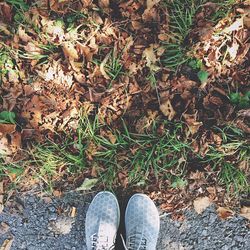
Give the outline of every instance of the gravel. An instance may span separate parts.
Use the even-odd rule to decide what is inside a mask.
[[[70,193],[61,198],[44,197],[40,198],[34,195],[17,196],[5,204],[4,210],[0,215],[0,250],[6,239],[13,239],[11,250],[19,249],[32,250],[61,250],[65,249],[76,250],[86,249],[84,235],[84,222],[87,208],[93,197],[93,194],[83,195],[76,193]],[[214,206],[210,206],[199,216],[195,211],[185,210],[183,221],[173,221],[169,214],[161,214],[161,229],[157,249],[161,250],[170,249],[218,249],[222,250],[233,249],[250,249],[250,231],[247,225],[250,222],[239,215],[227,220],[222,220],[218,218]],[[117,249],[122,250],[120,236],[117,242]],[[122,223],[120,230],[121,233],[125,231]],[[122,213],[124,212],[124,205],[121,209]]]

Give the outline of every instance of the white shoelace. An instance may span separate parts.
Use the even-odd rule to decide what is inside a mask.
[[[126,250],[147,250],[147,239],[141,234],[136,234],[129,236],[128,240],[127,247],[124,240],[122,236],[122,238],[123,244]]]
[[[91,237],[91,250],[110,250],[114,249],[114,245],[110,247],[109,248],[110,242],[109,236],[105,233],[106,229],[105,225],[104,225],[101,223],[97,234],[93,234]]]

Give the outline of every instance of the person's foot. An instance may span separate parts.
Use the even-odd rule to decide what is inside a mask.
[[[85,229],[87,250],[109,250],[114,249],[114,247],[117,231],[119,226],[120,218],[120,214],[119,205],[117,200],[115,196],[110,192],[104,191],[105,192],[100,192],[95,196],[90,205],[87,212],[86,217]]]
[[[158,210],[152,200],[147,196],[143,194],[134,194],[130,199],[127,206],[125,214],[126,239],[126,246],[128,250],[155,250],[157,242],[160,226],[160,222]]]

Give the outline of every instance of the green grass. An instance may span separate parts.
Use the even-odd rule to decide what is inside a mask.
[[[112,85],[113,81],[117,80],[123,73],[124,75],[123,68],[123,64],[122,66],[120,55],[119,56],[114,48],[110,53],[106,55],[104,60],[102,61],[98,59],[94,59],[93,62],[95,64],[101,66],[101,64],[105,61],[104,65],[104,69],[108,76],[109,76],[110,80],[109,89]]]
[[[218,178],[220,184],[225,186],[227,191],[233,194],[238,194],[241,192],[250,192],[250,186],[247,180],[248,176],[250,173],[239,169],[239,165],[243,162],[246,162],[248,165],[250,161],[250,148],[249,143],[244,133],[239,129],[233,126],[229,125],[222,128],[215,127],[215,131],[221,135],[222,140],[222,144],[220,147],[210,146],[208,152],[205,157],[201,161],[202,163],[209,164],[213,170],[218,172]]]
[[[25,11],[26,13],[29,9],[29,6],[25,1],[21,0],[6,0],[6,2],[12,6],[15,12],[14,19],[15,22],[21,24],[27,23],[26,22]]]
[[[193,24],[193,19],[196,13],[200,6],[203,2],[203,0],[189,0],[183,1],[179,0],[175,1],[169,1],[167,0],[163,2],[165,6],[168,10],[169,14],[169,28],[170,26],[169,40],[168,42],[164,42],[163,45],[165,48],[165,52],[162,58],[162,62],[165,67],[175,70],[181,65],[189,60],[189,57],[186,55],[187,49],[185,48],[184,41],[191,29]]]
[[[250,186],[248,182],[247,178],[244,172],[239,169],[232,164],[227,162],[226,162],[222,164],[221,169],[219,173],[219,184],[225,185],[226,187],[227,192],[232,192],[235,194],[237,194],[243,192],[247,193],[250,192]]]
[[[184,188],[188,183],[186,175],[192,165],[190,165],[193,160],[191,157],[194,153],[190,143],[182,136],[184,128],[184,124],[165,121],[155,121],[145,134],[137,134],[129,130],[124,121],[122,130],[114,130],[100,123],[97,117],[92,120],[83,114],[77,132],[77,137],[73,141],[70,135],[63,139],[63,143],[57,144],[53,142],[49,142],[43,145],[35,145],[28,153],[30,158],[18,164],[12,165],[4,164],[0,172],[0,176],[5,177],[10,173],[14,171],[18,172],[18,180],[22,179],[22,173],[25,173],[24,169],[28,166],[31,172],[30,175],[40,180],[51,193],[55,185],[71,176],[76,177],[82,174],[84,170],[95,168],[96,173],[99,180],[97,185],[101,186],[106,189],[114,189],[121,185],[119,178],[120,173],[125,173],[128,187],[145,186],[149,184],[152,180],[167,180],[171,187],[179,189]],[[222,137],[222,146],[210,145],[207,153],[203,158],[200,154],[195,153],[195,163],[204,167],[209,165],[217,175],[219,184],[225,186],[226,190],[232,194],[237,194],[250,191],[247,180],[248,172],[239,168],[239,165],[244,161],[249,163],[250,147],[244,133],[240,130],[232,126],[228,126],[221,128],[215,127],[214,131]],[[160,135],[158,131],[160,123],[163,130]]]
[[[203,0],[173,0],[175,1],[167,0],[163,0],[163,6],[168,9],[169,15],[169,24],[170,30],[168,34],[169,38],[167,42],[162,43],[165,49],[165,52],[161,60],[164,66],[175,71],[183,64],[189,61],[192,57],[190,53],[190,49],[185,45],[185,40],[193,27],[195,14],[197,13],[203,4],[209,1]],[[225,0],[227,1],[219,0],[210,1],[216,3],[218,7],[217,11],[211,15],[210,19],[216,24],[219,20],[227,16],[231,11],[231,6],[237,1],[233,0]]]

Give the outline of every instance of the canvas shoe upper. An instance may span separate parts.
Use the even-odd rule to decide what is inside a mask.
[[[116,198],[112,193],[105,191],[97,194],[92,201],[88,209],[86,216],[85,230],[87,250],[109,250],[114,249],[114,245],[119,224],[120,220],[120,213],[119,206],[118,202]]]
[[[155,250],[157,242],[160,226],[160,222],[158,210],[152,200],[147,196],[143,194],[134,194],[130,199],[127,206],[125,214],[126,239],[126,248],[129,250]]]

